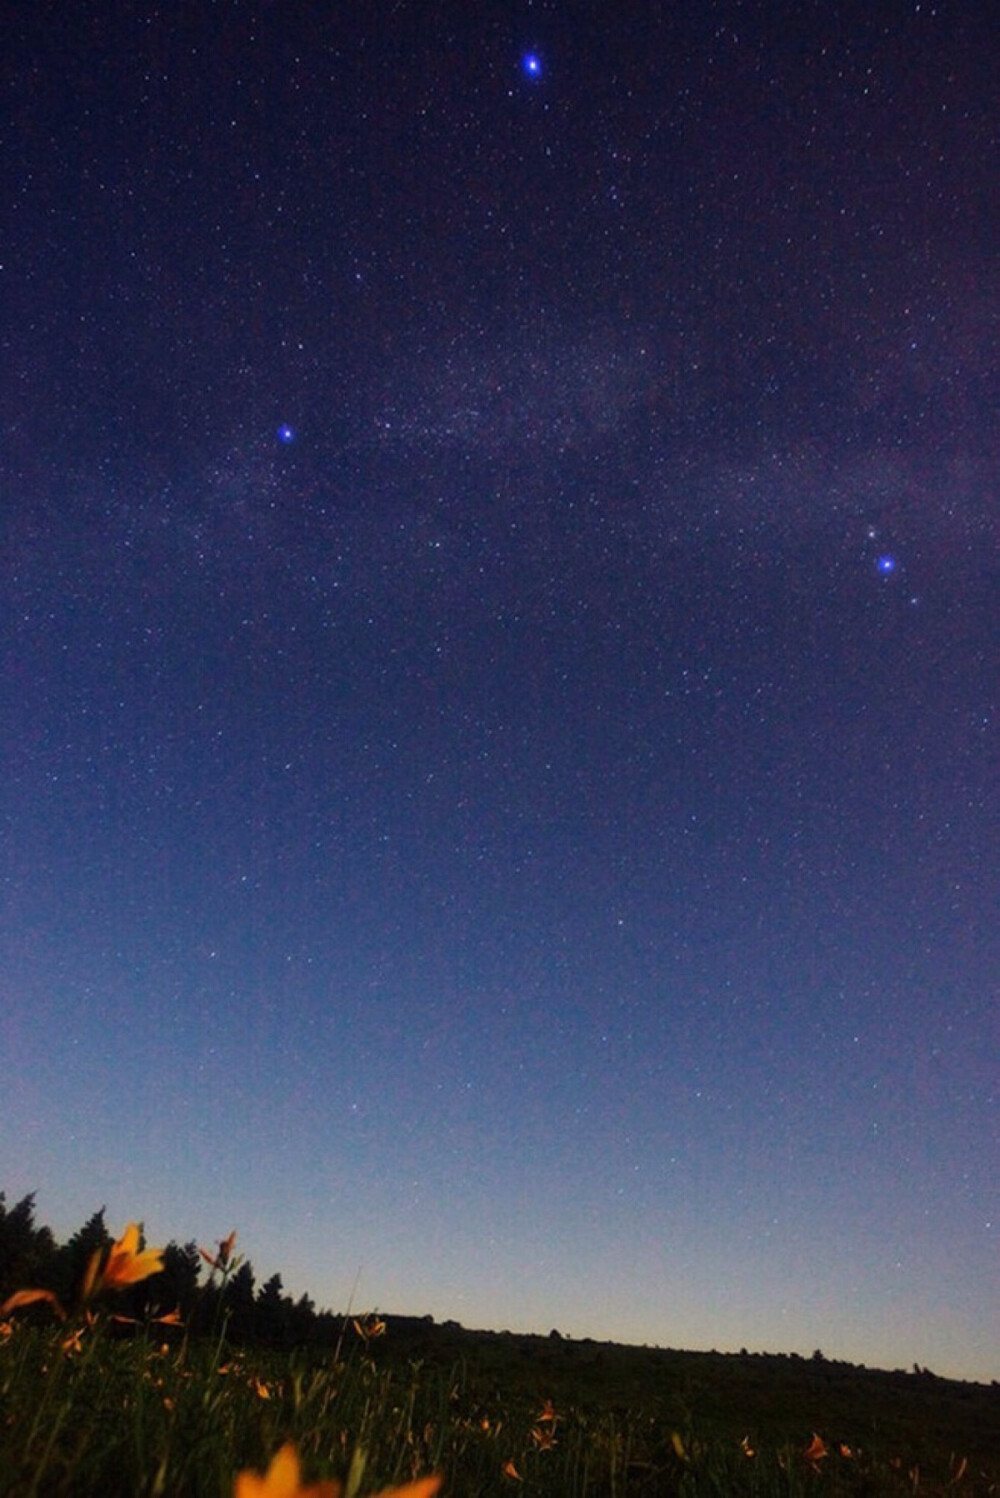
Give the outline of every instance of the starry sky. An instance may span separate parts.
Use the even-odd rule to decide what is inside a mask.
[[[14,15],[4,47],[0,295],[2,1187],[65,1236],[104,1202],[111,1228],[142,1217],[151,1240],[218,1239],[234,1227],[257,1272],[334,1309],[368,1307],[492,1327],[700,1348],[794,1351],[987,1379],[999,1376],[997,533],[1000,292],[996,15],[973,2],[587,4],[555,0],[58,5],[42,0]]]

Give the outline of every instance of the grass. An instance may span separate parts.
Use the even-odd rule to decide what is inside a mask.
[[[711,1366],[679,1379],[664,1363],[659,1380],[648,1361],[647,1388],[633,1388],[626,1404],[607,1397],[626,1376],[625,1349],[608,1373],[605,1397],[594,1367],[545,1368],[545,1339],[515,1339],[507,1350],[473,1340],[458,1361],[407,1356],[390,1341],[347,1343],[342,1355],[229,1349],[223,1338],[190,1340],[179,1327],[165,1336],[135,1329],[125,1337],[107,1320],[68,1345],[64,1328],[12,1322],[0,1352],[0,1494],[190,1495],[194,1498],[231,1498],[238,1470],[264,1470],[283,1442],[294,1441],[307,1477],[348,1482],[348,1492],[374,1492],[434,1471],[443,1473],[445,1494],[658,1495],[936,1494],[981,1495],[1000,1493],[1000,1458],[954,1450],[932,1430],[906,1430],[906,1416],[883,1396],[883,1422],[839,1389],[834,1402],[840,1422],[813,1435],[812,1421],[782,1407],[796,1396],[792,1386],[779,1394],[763,1375],[726,1409],[714,1398]],[[815,1393],[800,1372],[798,1396],[815,1410]],[[534,1362],[521,1357],[523,1343],[539,1342]],[[537,1395],[531,1386],[559,1389],[558,1395]]]
[[[369,1318],[343,1324],[330,1346],[286,1349],[232,1345],[224,1315],[209,1333],[193,1334],[170,1315],[144,1321],[113,1314],[121,1292],[158,1271],[161,1255],[140,1247],[133,1228],[90,1256],[71,1316],[49,1291],[17,1291],[0,1309],[0,1495],[204,1498],[353,1498],[381,1492],[428,1498],[436,1485],[416,1480],[441,1473],[444,1495],[549,1495],[553,1498],[660,1498],[669,1495],[783,1495],[955,1495],[960,1498],[1000,1495],[1000,1388],[938,1380],[928,1373],[889,1374],[813,1359],[689,1353],[466,1331],[452,1323]],[[236,1266],[231,1237],[209,1261],[224,1282]]]

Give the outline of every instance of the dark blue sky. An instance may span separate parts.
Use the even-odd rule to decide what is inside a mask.
[[[997,1377],[997,684],[998,274],[996,26],[973,5],[644,6],[397,4],[289,7],[229,2],[209,7],[37,7],[17,18],[6,64],[0,389],[3,645],[2,758],[3,1183],[65,1232],[106,1202],[111,1223],[142,1216],[152,1238],[219,1238],[235,1226],[256,1268],[341,1309],[357,1275],[365,1304],[489,1325],[696,1347],[790,1350]]]

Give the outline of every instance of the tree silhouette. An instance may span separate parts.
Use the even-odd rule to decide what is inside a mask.
[[[106,1208],[102,1206],[56,1253],[53,1276],[54,1282],[52,1286],[64,1304],[74,1300],[79,1292],[88,1263],[96,1251],[106,1249],[113,1241],[105,1223]]]
[[[197,1244],[192,1241],[181,1246],[172,1240],[163,1250],[163,1271],[148,1281],[150,1301],[156,1303],[162,1311],[179,1310],[182,1320],[188,1323],[194,1314],[198,1296],[201,1261]]]
[[[35,1192],[29,1193],[8,1209],[4,1192],[0,1192],[0,1299],[18,1288],[45,1283],[51,1277],[52,1263],[56,1251],[54,1238],[48,1227],[36,1227],[34,1220]]]
[[[256,1333],[262,1340],[273,1343],[282,1343],[286,1341],[290,1327],[291,1299],[283,1295],[283,1283],[280,1273],[275,1273],[267,1280],[258,1293],[256,1305]]]
[[[312,1298],[304,1293],[296,1302],[285,1293],[281,1273],[274,1274],[257,1290],[252,1265],[236,1256],[232,1272],[214,1273],[202,1282],[202,1253],[194,1241],[181,1245],[172,1240],[163,1251],[163,1270],[140,1283],[115,1291],[115,1313],[141,1321],[147,1316],[159,1316],[177,1310],[184,1325],[194,1334],[217,1335],[225,1324],[227,1339],[244,1344],[260,1340],[279,1345],[329,1345],[335,1341],[344,1320],[328,1311],[318,1312]],[[87,1267],[95,1252],[105,1252],[114,1237],[106,1226],[104,1206],[92,1215],[65,1243],[58,1245],[48,1226],[35,1226],[35,1193],[30,1193],[8,1208],[5,1194],[0,1191],[0,1300],[20,1288],[50,1288],[68,1309],[77,1303]]]
[[[227,1329],[230,1336],[237,1341],[250,1340],[254,1337],[256,1319],[254,1290],[255,1280],[250,1260],[244,1260],[228,1282],[223,1293],[223,1305],[227,1320]]]

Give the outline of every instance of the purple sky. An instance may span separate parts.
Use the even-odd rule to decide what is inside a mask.
[[[5,58],[0,381],[3,654],[0,903],[1,1190],[38,1193],[38,1217],[68,1234],[104,1202],[112,1228],[141,1216],[152,1239],[218,1239],[234,1227],[257,1271],[343,1310],[359,1270],[358,1303],[489,1326],[693,1347],[803,1352],[984,1379],[998,1377],[997,533],[1000,286],[996,24],[979,5],[800,4],[787,25],[771,6],[499,4],[100,6],[21,8]]]

